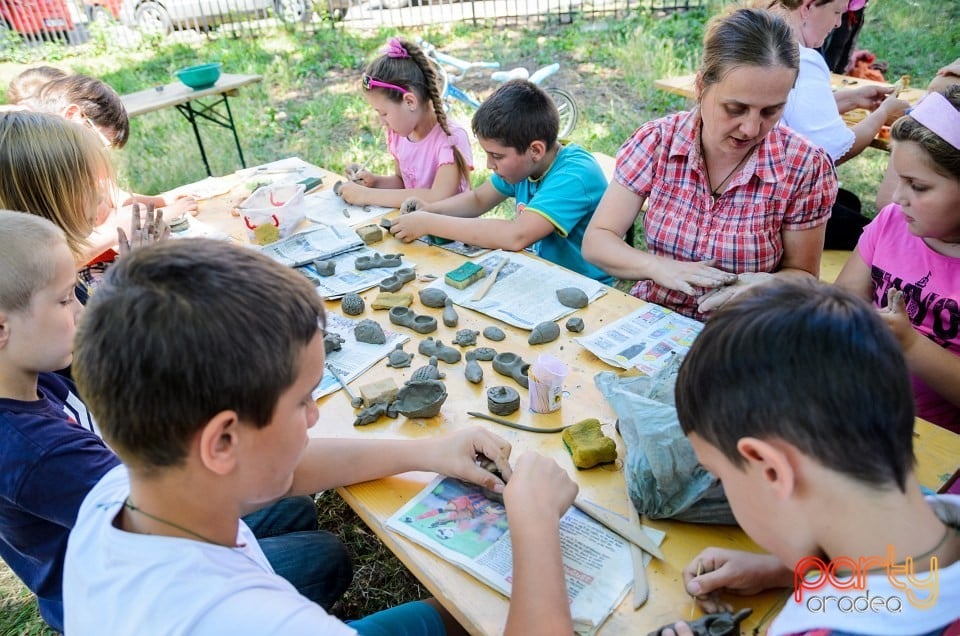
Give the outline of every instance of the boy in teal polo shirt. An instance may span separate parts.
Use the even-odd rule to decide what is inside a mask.
[[[487,167],[495,173],[479,188],[433,203],[426,203],[418,199],[408,199],[402,207],[404,214],[393,222],[391,232],[406,243],[428,234],[482,247],[519,251],[532,245],[535,253],[545,259],[607,284],[612,283],[613,277],[583,259],[581,252],[583,234],[607,186],[601,167],[590,153],[576,145],[563,146],[558,142],[559,116],[555,105],[544,91],[529,81],[518,80],[505,83],[479,107],[472,120],[473,131],[487,155]],[[477,218],[508,198],[516,199],[516,214],[513,219]]]

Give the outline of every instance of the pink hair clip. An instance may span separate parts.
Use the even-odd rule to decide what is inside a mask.
[[[409,58],[410,55],[401,43],[399,39],[395,37],[391,37],[381,51],[385,55],[390,58]]]
[[[918,104],[909,111],[908,115],[940,137],[956,149],[960,149],[960,113],[948,99],[938,92],[930,92]]]

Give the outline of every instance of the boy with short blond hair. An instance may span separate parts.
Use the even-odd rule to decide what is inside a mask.
[[[312,438],[307,433],[320,417],[312,392],[324,373],[323,302],[305,277],[255,251],[218,241],[185,239],[143,248],[112,267],[88,307],[77,336],[73,372],[107,439],[126,464],[107,473],[85,500],[70,538],[64,581],[66,628],[71,636],[91,634],[366,634],[385,624],[393,634],[440,635],[459,628],[436,603],[414,602],[344,625],[274,574],[240,516],[285,495],[314,492],[412,470],[439,471],[504,493],[517,561],[507,633],[570,633],[572,629],[560,552],[559,519],[575,497],[577,487],[554,461],[528,454],[519,459],[508,486],[477,464],[478,454],[492,459],[508,478],[510,444],[480,428],[445,437],[411,440]]]
[[[559,115],[552,100],[540,87],[526,80],[513,80],[502,85],[479,107],[472,120],[473,131],[487,155],[487,167],[495,173],[479,188],[433,203],[410,199],[400,208],[405,213],[391,223],[391,232],[406,243],[425,235],[433,235],[482,247],[518,251],[531,246],[543,258],[606,284],[612,283],[613,277],[585,260],[581,253],[583,234],[607,186],[607,181],[599,164],[591,154],[577,145],[564,146],[558,141]],[[511,196],[516,200],[514,219],[478,218]]]

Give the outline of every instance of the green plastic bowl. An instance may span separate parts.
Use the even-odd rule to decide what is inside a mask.
[[[195,90],[205,89],[213,86],[221,75],[221,63],[209,63],[189,67],[176,71],[175,74],[183,84]]]

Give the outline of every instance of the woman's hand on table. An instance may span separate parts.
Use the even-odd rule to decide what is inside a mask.
[[[773,274],[762,272],[748,272],[737,275],[733,284],[723,287],[714,289],[702,295],[698,300],[698,310],[702,313],[709,313],[719,308],[744,291],[758,284],[765,284],[774,278]]]
[[[695,262],[678,261],[667,258],[660,258],[656,273],[651,277],[653,281],[662,286],[691,295],[696,295],[698,292],[697,288],[713,289],[725,285],[729,285],[737,281],[737,274],[725,272],[712,266],[716,263],[713,259]]]
[[[430,225],[432,213],[420,210],[403,214],[392,220],[390,231],[395,237],[404,242],[410,242],[430,233]]]
[[[161,241],[166,240],[170,234],[170,227],[164,222],[162,210],[156,211],[154,205],[150,204],[146,205],[146,216],[141,220],[140,207],[139,203],[133,203],[131,211],[131,228],[129,238],[121,226],[117,228],[118,242],[118,252],[121,258],[135,249]]]
[[[697,603],[705,612],[712,613],[732,610],[732,606],[720,600],[720,594],[725,593],[749,596],[774,588],[790,587],[793,583],[793,572],[774,555],[711,547],[702,551],[682,570],[686,592],[694,597]]]
[[[475,427],[450,435],[432,440],[433,448],[425,467],[438,473],[471,482],[498,493],[503,493],[505,480],[511,479],[512,473],[509,461],[512,446],[506,440],[480,427]],[[478,464],[477,460],[481,456],[493,461],[503,476],[502,480],[498,477]]]

